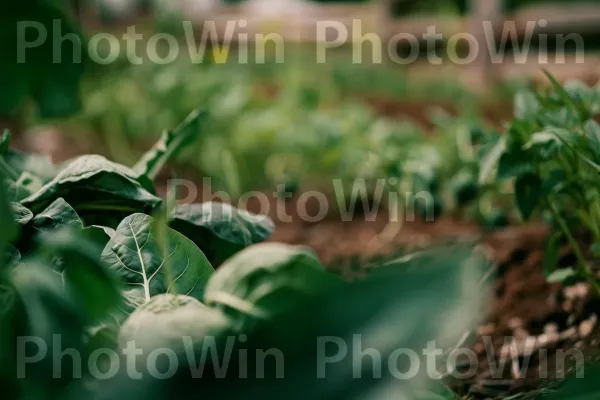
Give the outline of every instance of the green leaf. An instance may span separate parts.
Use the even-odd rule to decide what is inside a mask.
[[[534,93],[528,91],[521,91],[516,93],[514,97],[514,112],[515,118],[522,120],[530,120],[535,118],[537,114],[540,109],[540,105]]]
[[[63,198],[60,198],[55,201],[43,211],[35,216],[32,223],[34,229],[43,232],[51,231],[69,226],[74,228],[78,228],[82,229],[83,227],[82,221],[77,213]]]
[[[188,296],[168,294],[159,294],[133,312],[121,327],[119,335],[119,341],[121,348],[125,348],[132,341],[136,347],[146,351],[145,355],[156,349],[168,348],[174,350],[184,350],[184,338],[195,344],[200,342],[207,337],[213,338],[218,335],[222,335],[230,331],[230,320],[218,310],[206,306],[196,299]]]
[[[547,176],[544,177],[542,184],[542,194],[546,196],[551,194],[555,194],[560,193],[564,191],[569,188],[570,184],[568,177],[565,170],[560,168],[554,168],[548,172]],[[575,190],[572,187],[571,190]]]
[[[600,379],[600,365],[594,365],[578,366],[577,371],[574,372],[555,388],[546,390],[543,394],[539,395],[539,400],[594,400],[600,398],[600,386],[598,383]]]
[[[480,165],[479,179],[478,180],[480,185],[488,183],[493,177],[493,173],[496,169],[500,158],[505,152],[506,148],[506,143],[505,138],[499,138],[498,142],[493,146],[491,150],[486,153],[481,162]]]
[[[537,206],[541,198],[542,182],[538,176],[532,173],[526,173],[518,177],[515,183],[515,199],[520,213],[523,219],[527,220],[531,215]]]
[[[199,126],[200,120],[207,115],[206,112],[201,112],[197,110],[192,113],[175,129],[171,131],[165,131],[155,145],[147,152],[142,157],[133,168],[133,169],[138,176],[144,176],[151,180],[155,179],[168,160],[172,159],[177,156],[182,149],[193,141],[200,133]]]
[[[557,270],[546,276],[547,283],[561,283],[570,278],[575,277],[579,274],[577,272],[574,268],[568,267],[570,268],[566,268]]]
[[[504,152],[499,159],[498,163],[497,180],[503,180],[512,178],[527,172],[531,172],[533,168],[528,159],[527,155],[522,151],[511,151],[509,152]]]
[[[267,240],[274,230],[274,224],[268,217],[252,214],[246,211],[237,209],[228,204],[215,202],[200,203],[179,205],[171,212],[169,226],[183,234],[194,242],[204,253],[209,260],[214,266],[221,263],[246,247]]]
[[[122,165],[108,161],[103,157],[95,155],[80,156],[71,162],[51,181],[36,193],[21,202],[35,213],[40,212],[61,197],[73,208],[88,225],[95,224],[96,220],[102,225],[112,226],[109,223],[134,212],[151,212],[161,205],[162,200],[146,190],[136,179],[135,173],[130,169]]]
[[[249,247],[225,262],[210,279],[206,287],[204,299],[205,303],[231,312],[239,324],[244,324],[247,319],[265,320],[290,312],[307,301],[342,283],[338,278],[326,272],[312,251],[307,248],[276,243],[267,243]]]
[[[560,242],[563,236],[562,232],[555,232],[547,238],[544,246],[543,267],[544,274],[547,278],[552,275],[555,269],[559,259],[560,251]]]
[[[534,152],[543,160],[549,160],[554,156],[559,153],[563,146],[563,140],[566,140],[571,135],[568,131],[560,129],[555,129],[534,133],[531,138],[523,147],[524,150],[530,150]]]
[[[102,259],[120,278],[122,282],[126,287],[126,296],[131,303],[139,305],[148,302],[153,295],[168,293],[189,295],[201,299],[204,286],[214,271],[212,267],[204,255],[193,242],[174,230],[167,228],[164,242],[159,241],[160,227],[155,224],[152,217],[138,213],[125,218],[119,225],[115,234],[105,247],[102,253]]]
[[[100,260],[101,249],[96,244],[85,239],[81,234],[81,230],[65,224],[62,229],[44,233],[40,238],[44,250],[51,252],[54,256],[61,258],[61,272],[68,292],[73,296],[79,306],[83,309],[82,314],[91,324],[105,317],[107,313],[115,309],[121,303],[121,295],[117,279],[113,272]]]

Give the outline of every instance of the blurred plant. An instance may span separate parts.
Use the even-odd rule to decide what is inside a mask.
[[[524,220],[530,219],[536,212],[556,226],[554,234],[548,240],[544,259],[545,274],[550,282],[586,278],[600,294],[600,284],[586,254],[599,255],[600,239],[600,127],[593,118],[600,112],[600,92],[597,88],[591,88],[578,81],[570,81],[561,86],[552,76],[548,75],[552,86],[545,92],[523,91],[517,95],[515,103],[515,119],[507,126],[506,133],[491,152],[482,170],[490,174],[482,179],[492,179],[495,175],[496,180],[513,180],[515,202]],[[559,255],[558,248],[565,239],[572,248],[577,258],[577,265],[556,270]],[[583,248],[582,235],[588,235],[593,239],[590,249]]]
[[[46,118],[64,117],[80,109],[79,81],[83,74],[86,62],[85,40],[77,24],[73,22],[67,2],[62,0],[34,0],[26,2],[12,2],[4,6],[0,20],[0,54],[3,61],[0,65],[0,76],[2,80],[2,93],[0,97],[0,115],[13,115],[22,110],[28,100],[33,99],[39,116]],[[54,32],[56,26],[61,26],[61,35],[74,35],[80,39],[80,43],[74,45],[69,41],[60,41],[60,48],[56,48],[55,40],[47,40],[49,32]],[[60,56],[60,63],[55,59]]]

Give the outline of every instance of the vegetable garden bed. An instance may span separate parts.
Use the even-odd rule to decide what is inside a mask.
[[[252,82],[235,82],[213,70],[217,80],[184,80],[176,73],[154,76],[150,100],[133,83],[123,97],[112,98],[124,81],[105,86],[113,106],[110,115],[101,101],[79,116],[113,141],[112,150],[129,150],[138,141],[118,130],[139,123],[148,128],[146,116],[155,114],[165,130],[150,148],[126,163],[59,147],[54,162],[39,154],[16,151],[17,146],[43,142],[5,132],[0,137],[0,380],[7,399],[166,399],[198,393],[207,398],[334,399],[590,399],[598,397],[599,310],[600,200],[600,89],[572,80],[561,85],[548,73],[549,86],[517,91],[513,118],[504,124],[485,120],[476,107],[461,109],[457,116],[440,110],[421,120],[421,111],[400,109],[435,131],[426,136],[420,124],[382,117],[355,99],[341,101],[336,90],[326,91],[318,79],[306,86],[296,81],[273,95],[257,96]],[[43,117],[58,118],[78,109],[80,66],[55,64],[43,47],[34,51],[35,68],[15,68],[9,60],[1,111],[16,116],[31,97]],[[237,207],[203,198],[214,193],[203,187],[190,197],[185,184],[167,184],[170,178],[183,178],[200,185],[199,165],[211,171],[235,201],[243,197],[245,183],[267,197],[268,212],[257,201]],[[35,17],[47,24],[63,14],[58,2],[39,1],[7,7],[6,26]],[[440,373],[426,376],[422,367],[411,379],[397,377],[415,365],[399,357],[398,351],[414,351],[418,360],[432,342],[442,352],[432,365]],[[357,341],[376,353],[372,363],[327,353],[322,341],[356,349]],[[356,182],[364,182],[366,201],[343,216],[339,213],[353,202],[339,198],[354,192]],[[304,198],[309,189],[319,189],[331,206],[320,218],[310,219],[323,209]],[[205,103],[207,111],[195,110],[180,122],[172,100],[182,99],[182,105]],[[230,355],[224,367],[217,356],[205,357],[207,347]],[[123,108],[120,100],[138,106],[140,97],[150,101],[148,109]],[[376,358],[388,361],[386,369],[377,373]],[[60,130],[47,136],[49,145],[62,137]],[[564,350],[575,351],[582,359],[561,357]],[[339,191],[326,185],[339,176]],[[418,193],[429,194],[423,202],[414,201]],[[287,221],[279,215],[282,207],[292,219]],[[585,360],[585,377],[576,375]],[[397,117],[398,105],[392,104],[390,113]],[[264,363],[267,351],[274,363]]]

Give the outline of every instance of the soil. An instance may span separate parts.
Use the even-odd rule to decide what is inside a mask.
[[[423,126],[428,131],[434,128],[433,124],[429,118],[429,114],[434,108],[438,108],[442,109],[451,115],[457,115],[458,111],[455,104],[449,101],[437,100],[438,101],[417,102],[409,100],[401,100],[379,96],[365,98],[366,102],[376,110],[381,115],[396,118],[409,118]],[[502,123],[512,118],[512,106],[509,102],[500,104],[482,104],[481,117],[496,127],[500,127]]]

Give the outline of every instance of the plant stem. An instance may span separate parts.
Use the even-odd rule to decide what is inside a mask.
[[[595,291],[600,295],[600,284],[597,280],[591,268],[587,262],[579,245],[575,239],[563,218],[562,218],[552,202],[548,198],[547,200],[548,206],[551,211],[553,216],[560,226],[561,229],[567,238],[579,263],[581,271]]]

